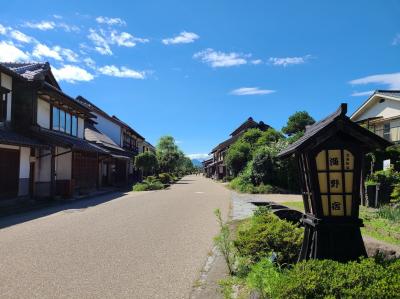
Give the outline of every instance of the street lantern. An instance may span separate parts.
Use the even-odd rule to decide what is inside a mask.
[[[366,252],[362,238],[360,228],[364,225],[359,217],[359,207],[362,190],[362,165],[364,156],[368,151],[388,147],[391,143],[366,129],[354,123],[346,116],[347,104],[342,104],[335,113],[307,128],[304,136],[283,150],[278,156],[284,158],[294,154],[297,158],[301,177],[302,191],[305,213],[302,220],[305,227],[304,239],[299,260],[310,259],[331,259],[339,261],[355,260],[361,256],[366,256]]]

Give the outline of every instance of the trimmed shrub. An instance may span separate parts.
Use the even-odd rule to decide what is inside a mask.
[[[139,183],[135,185],[134,184],[133,191],[144,191],[159,190],[164,189],[164,184],[154,177],[148,177],[141,183]]]
[[[168,173],[161,173],[158,175],[158,179],[162,182],[160,183],[167,184],[173,183],[174,180],[173,179],[172,175]]]
[[[279,265],[285,266],[296,262],[300,251],[303,237],[303,230],[290,223],[280,219],[266,210],[258,210],[253,217],[247,220],[238,227],[237,237],[234,243],[240,255],[245,257],[249,257],[253,263],[257,262],[263,258],[270,256],[272,254],[276,256],[276,260]]]
[[[377,263],[373,258],[368,259],[364,259],[359,262],[352,262],[344,264],[329,260],[312,260],[300,263],[287,273],[284,283],[285,287],[281,289],[279,298],[365,298],[399,298],[400,290],[400,260],[383,264]]]
[[[247,283],[252,289],[257,291],[262,298],[343,298],[399,298],[400,290],[400,260],[396,260],[387,262],[381,262],[369,257],[368,259],[363,259],[359,262],[351,262],[344,264],[330,260],[314,260],[304,261],[295,265],[292,269],[288,269],[282,270],[274,266],[272,262],[268,259],[264,259],[252,267],[247,279]]]

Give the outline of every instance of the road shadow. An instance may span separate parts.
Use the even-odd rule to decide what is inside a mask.
[[[36,219],[48,216],[52,214],[67,210],[76,209],[83,209],[96,206],[113,200],[118,198],[127,194],[127,192],[121,191],[117,191],[110,193],[83,199],[79,199],[71,201],[54,201],[50,202],[44,207],[30,211],[6,216],[0,218],[0,230],[11,226],[19,224]]]

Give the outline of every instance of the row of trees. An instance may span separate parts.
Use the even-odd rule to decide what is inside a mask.
[[[232,175],[231,187],[243,192],[258,193],[263,193],[271,191],[276,187],[287,190],[295,191],[299,191],[299,180],[295,161],[291,160],[282,160],[276,158],[277,154],[289,144],[300,138],[304,133],[307,126],[312,124],[316,121],[305,111],[300,111],[289,117],[286,125],[280,131],[270,128],[264,132],[258,129],[250,129],[239,138],[228,150],[226,157],[226,164]]]
[[[180,176],[194,172],[195,168],[191,160],[180,150],[172,136],[162,136],[156,146],[156,154],[149,151],[140,154],[135,157],[135,168],[142,171],[144,177],[160,173],[166,173],[175,174]]]

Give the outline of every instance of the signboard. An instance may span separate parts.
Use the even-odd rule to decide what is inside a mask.
[[[383,162],[383,170],[386,170],[390,168],[390,164],[391,160],[389,159],[385,160]]]
[[[354,163],[354,157],[352,153],[345,149],[332,149],[328,150],[323,150],[317,154],[316,161],[318,176],[319,189],[321,197],[323,212],[324,216],[351,216]]]

